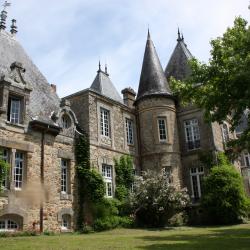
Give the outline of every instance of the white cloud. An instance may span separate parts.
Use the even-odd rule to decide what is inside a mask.
[[[239,1],[231,0],[184,0],[126,0],[55,0],[51,1],[47,0],[40,1],[36,0],[12,0],[12,6],[9,10],[9,18],[15,17],[18,21],[19,30],[18,37],[22,44],[49,81],[58,85],[58,92],[61,97],[85,88],[89,87],[95,76],[99,58],[105,63],[105,58],[108,62],[111,78],[119,91],[129,85],[137,90],[146,38],[147,25],[149,25],[156,48],[164,68],[176,44],[176,37],[177,27],[180,26],[189,48],[194,55],[205,62],[208,58],[210,49],[209,42],[212,38],[222,35],[228,26],[233,24],[234,17],[240,15],[249,19],[248,0]]]

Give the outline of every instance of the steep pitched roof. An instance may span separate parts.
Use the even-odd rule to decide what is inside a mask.
[[[95,91],[96,92],[121,103],[123,103],[123,101],[121,97],[115,87],[111,81],[107,72],[103,72],[99,66],[99,71],[98,69],[97,74],[90,88],[90,89]]]
[[[60,100],[56,93],[53,92],[49,84],[46,79],[39,70],[34,64],[26,53],[23,48],[14,36],[4,30],[0,30],[0,75],[8,75],[10,71],[10,67],[13,62],[21,62],[26,71],[24,76],[27,82],[31,86],[32,90],[30,94],[30,100],[27,112],[28,112],[29,117],[36,117],[39,119],[50,121],[50,116],[53,111],[58,112]]]
[[[167,80],[165,76],[159,59],[155,48],[152,40],[151,39],[149,31],[148,34],[146,45],[141,73],[139,87],[138,91],[137,100],[143,97],[158,94],[165,94],[170,95],[171,93]]]
[[[172,54],[165,70],[165,74],[168,80],[172,75],[175,79],[180,80],[182,80],[188,76],[191,72],[188,64],[188,60],[192,59],[193,57],[189,50],[188,50],[187,46],[184,41],[184,38],[180,36],[179,29],[178,31],[178,35],[177,44]]]

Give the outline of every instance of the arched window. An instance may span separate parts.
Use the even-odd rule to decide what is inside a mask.
[[[62,216],[62,220],[61,229],[64,230],[70,230],[71,228],[71,216],[68,214],[63,214]]]
[[[66,114],[63,115],[61,121],[62,119],[62,127],[65,129],[69,129],[67,128],[71,127],[71,121],[70,117]]]
[[[17,223],[15,221],[8,219],[3,220],[3,219],[1,220],[0,218],[0,231],[15,231],[19,229],[19,227]]]

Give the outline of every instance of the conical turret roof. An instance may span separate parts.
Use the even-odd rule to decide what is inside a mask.
[[[191,70],[188,64],[188,60],[192,59],[193,57],[189,50],[188,50],[187,46],[184,41],[183,34],[181,38],[180,34],[178,29],[178,33],[177,44],[172,54],[165,70],[165,74],[168,80],[171,76],[178,80],[182,80],[189,76],[191,74]]]
[[[138,91],[137,100],[143,97],[153,95],[161,94],[165,94],[170,95],[171,93],[167,80],[165,76],[159,59],[155,48],[152,40],[151,39],[149,31],[148,34],[146,45],[141,73],[139,87]]]
[[[99,71],[98,69],[97,74],[90,88],[91,89],[100,94],[116,101],[123,103],[123,101],[121,97],[115,87],[111,81],[107,72],[103,72],[99,65]]]

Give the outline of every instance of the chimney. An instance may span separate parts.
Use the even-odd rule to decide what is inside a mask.
[[[57,86],[54,84],[49,85],[51,86],[51,91],[52,93],[56,93],[57,89]]]
[[[133,105],[135,101],[136,92],[131,88],[130,87],[128,88],[123,89],[121,93],[123,94],[123,98],[124,104],[131,108],[133,108]]]

